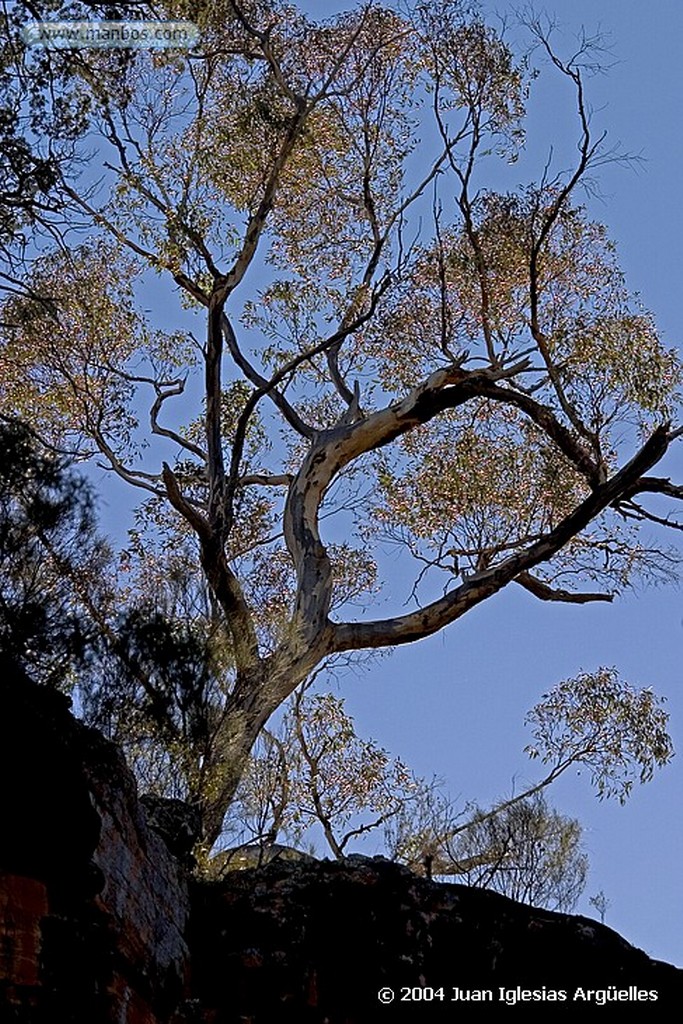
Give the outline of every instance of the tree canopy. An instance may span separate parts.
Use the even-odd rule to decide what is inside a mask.
[[[680,527],[669,505],[683,498],[683,488],[656,471],[679,432],[681,364],[658,337],[653,317],[627,289],[612,240],[586,206],[586,189],[600,164],[620,157],[595,130],[585,83],[596,63],[589,40],[564,57],[548,24],[528,17],[522,45],[464,0],[393,6],[371,2],[319,23],[284,2],[182,0],[135,6],[144,16],[185,18],[200,25],[201,42],[186,52],[79,50],[53,72],[65,86],[34,92],[44,54],[25,48],[8,23],[2,73],[24,130],[13,172],[32,177],[32,196],[50,196],[4,218],[2,230],[14,237],[2,311],[0,391],[4,408],[25,418],[44,441],[79,458],[96,457],[143,498],[136,530],[113,587],[145,604],[145,618],[122,633],[113,602],[91,607],[105,633],[127,637],[129,677],[173,737],[200,736],[205,843],[215,842],[257,737],[272,714],[322,663],[429,637],[513,582],[543,601],[608,601],[641,578],[670,579],[678,567],[664,531]],[[513,168],[525,139],[525,106],[541,60],[574,91],[565,129],[576,138],[575,164],[566,171],[542,160],[536,179],[520,186]],[[211,677],[191,676],[200,700],[185,699],[189,679],[155,675],[148,653],[176,640],[153,629],[155,612],[183,624],[185,641],[211,652]],[[414,565],[413,606],[379,618],[371,611],[383,578],[375,547],[386,537],[402,545]],[[87,16],[106,5],[17,3],[21,14]],[[73,101],[79,114],[68,132],[61,114]]]
[[[94,653],[93,623],[75,595],[76,580],[89,592],[107,560],[107,550],[96,534],[92,494],[82,479],[61,461],[36,450],[36,442],[25,425],[0,415],[0,652],[20,666],[34,681],[57,686],[72,686]]]

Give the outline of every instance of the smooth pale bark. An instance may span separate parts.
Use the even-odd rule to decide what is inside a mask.
[[[212,761],[206,765],[209,793],[205,814],[205,840],[211,844],[220,834],[222,819],[243,774],[252,746],[266,721],[328,654],[408,643],[436,633],[514,580],[544,600],[584,601],[609,599],[609,595],[578,595],[552,589],[529,573],[552,557],[610,506],[645,490],[667,491],[662,480],[643,476],[661,460],[674,436],[667,426],[660,426],[628,463],[607,479],[604,470],[549,411],[506,384],[506,379],[524,371],[525,363],[512,368],[468,371],[456,366],[438,370],[402,400],[364,417],[356,409],[352,423],[343,418],[335,427],[315,433],[298,473],[279,482],[289,484],[284,517],[285,540],[297,573],[297,590],[292,616],[279,647],[270,656],[261,656],[251,614],[239,582],[226,561],[221,540],[221,517],[212,520],[187,504],[167,467],[164,476],[170,500],[193,523],[201,542],[203,568],[226,617],[234,643],[237,677],[212,745]],[[556,527],[494,566],[471,575],[443,597],[407,614],[369,622],[334,622],[329,618],[332,596],[331,562],[319,532],[319,514],[326,492],[341,470],[363,455],[384,446],[443,412],[483,395],[522,409],[562,450],[586,482],[586,496]]]

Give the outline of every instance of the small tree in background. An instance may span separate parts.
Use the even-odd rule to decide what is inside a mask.
[[[585,886],[589,860],[582,847],[582,828],[578,821],[561,815],[549,806],[543,794],[537,793],[500,809],[494,814],[478,809],[468,811],[472,818],[453,840],[446,840],[443,845],[448,855],[445,861],[436,861],[434,867],[438,874],[456,875],[459,880],[475,886],[492,888],[518,901],[565,912],[572,911]]]
[[[266,731],[255,752],[236,797],[232,818],[241,825],[244,835],[271,842],[280,834],[298,844],[318,826],[328,853],[337,858],[343,857],[353,840],[379,829],[421,794],[425,784],[413,776],[401,761],[393,758],[374,741],[358,738],[352,718],[345,712],[343,700],[329,693],[313,695],[302,689],[292,697],[277,732]]]
[[[611,900],[606,895],[602,889],[597,893],[589,898],[589,903],[596,908],[600,916],[601,923],[604,924],[607,910],[611,907]]]
[[[535,744],[525,752],[552,765],[550,772],[518,795],[496,803],[488,810],[472,804],[458,810],[439,785],[416,776],[372,741],[360,740],[341,699],[329,694],[310,695],[304,687],[293,696],[277,732],[266,731],[254,752],[232,808],[226,840],[268,848],[280,838],[298,845],[320,832],[328,852],[341,859],[355,840],[381,830],[388,855],[431,877],[454,877],[473,885],[492,888],[518,900],[564,911],[572,910],[585,886],[588,859],[581,846],[582,830],[578,821],[563,816],[550,807],[543,792],[570,767],[588,767],[597,796],[626,800],[636,777],[642,783],[673,756],[665,711],[649,689],[639,691],[620,680],[615,670],[602,669],[563,682],[548,693],[526,718],[534,728]]]

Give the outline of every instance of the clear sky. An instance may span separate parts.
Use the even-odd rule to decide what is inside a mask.
[[[533,767],[521,750],[530,739],[523,726],[524,715],[548,688],[580,671],[616,665],[625,679],[666,696],[677,757],[647,785],[635,791],[626,806],[597,800],[584,777],[563,778],[548,794],[557,809],[582,821],[592,869],[578,911],[596,917],[587,899],[602,889],[611,901],[605,922],[652,956],[683,965],[683,823],[680,816],[683,787],[683,607],[678,589],[647,590],[620,598],[615,604],[578,607],[545,604],[513,587],[479,607],[442,634],[383,658],[357,680],[346,679],[341,688],[361,735],[370,735],[421,773],[442,775],[453,795],[486,803],[534,778]],[[591,80],[589,93],[597,124],[608,128],[610,140],[644,159],[636,167],[610,166],[601,171],[602,199],[591,202],[592,215],[606,223],[617,246],[628,282],[653,312],[668,343],[680,345],[683,338],[683,204],[681,198],[683,79],[680,56],[683,43],[683,4],[676,0],[557,0],[544,5],[567,33],[600,29],[607,35],[609,72]],[[551,140],[566,137],[562,123],[573,111],[541,77],[532,96],[528,146],[532,163],[520,165],[520,183],[527,167],[535,174]],[[352,7],[327,1],[299,5],[318,15]],[[665,470],[683,482],[683,442]],[[489,9],[510,13],[515,5],[502,3]]]
[[[523,726],[524,715],[550,686],[581,671],[616,664],[625,679],[667,696],[677,758],[648,785],[637,790],[625,806],[597,801],[585,777],[564,778],[549,794],[556,808],[582,821],[592,869],[579,911],[596,917],[587,899],[602,889],[612,903],[605,921],[652,956],[683,965],[683,828],[679,803],[683,786],[683,689],[681,677],[683,616],[679,590],[647,590],[621,598],[613,605],[564,606],[540,603],[518,587],[510,587],[441,634],[378,660],[367,673],[344,679],[341,690],[361,736],[371,736],[422,775],[442,775],[453,797],[487,803],[534,779],[534,767],[521,751],[530,738]],[[629,287],[640,292],[645,305],[653,310],[668,344],[680,344],[683,333],[681,301],[683,260],[683,206],[681,196],[683,80],[680,57],[683,40],[683,4],[675,0],[555,0],[558,23],[568,32],[604,30],[610,44],[609,73],[591,80],[589,93],[596,119],[625,150],[644,157],[638,167],[608,166],[601,173],[602,198],[591,202],[592,215],[605,222],[618,246]],[[568,138],[561,122],[572,117],[571,100],[539,79],[532,95],[528,159],[519,162],[519,180],[539,174],[550,143]],[[318,17],[353,6],[326,0],[299,4]],[[683,441],[665,469],[683,483]],[[397,596],[407,597],[411,584],[397,561],[394,574]],[[509,15],[514,4],[489,5]]]

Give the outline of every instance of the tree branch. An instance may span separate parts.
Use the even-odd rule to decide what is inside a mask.
[[[142,258],[153,268],[170,270],[170,266],[163,261],[154,253],[145,249],[115,226],[106,215],[92,207],[87,201],[64,181],[61,186],[66,194],[89,215],[94,223],[102,226],[118,241]]]
[[[297,573],[297,593],[291,633],[305,646],[313,644],[324,632],[331,604],[331,567],[326,550],[320,539],[318,520],[320,505],[329,486],[340,470],[360,456],[385,445],[418,425],[431,419],[444,410],[464,403],[477,393],[477,382],[485,383],[516,375],[524,370],[527,365],[525,361],[505,369],[463,370],[457,365],[438,370],[401,401],[353,423],[341,422],[317,436],[290,487],[285,508],[284,525],[285,540]]]
[[[639,479],[642,473],[657,463],[666,452],[669,442],[668,427],[658,427],[639,452],[617,473],[594,491],[554,529],[523,551],[509,557],[497,566],[474,575],[440,599],[409,614],[367,623],[342,623],[334,627],[334,649],[339,651],[389,646],[412,642],[432,634],[459,618],[471,608],[500,590],[519,575],[548,560]]]
[[[656,493],[671,497],[678,499],[683,499],[683,486],[672,483],[669,478],[663,478],[644,476],[636,483],[624,497],[628,498],[640,493]]]
[[[193,529],[201,542],[210,537],[210,525],[207,519],[194,505],[189,502],[182,493],[177,477],[168,464],[164,462],[162,469],[162,477],[166,490],[166,495],[171,504],[183,517]]]
[[[180,380],[164,389],[159,384],[155,385],[157,397],[150,410],[150,425],[152,433],[170,439],[187,451],[199,457],[203,462],[207,462],[207,454],[202,448],[182,436],[175,431],[168,428],[161,427],[158,423],[158,416],[164,403],[168,398],[184,394],[185,381]]]
[[[530,325],[531,333],[547,369],[548,374],[563,411],[577,432],[590,442],[597,454],[599,453],[599,440],[596,433],[587,427],[566,395],[561,380],[551,356],[548,340],[539,323],[539,260],[545,244],[565,204],[591,164],[604,139],[604,134],[596,142],[592,141],[588,114],[585,104],[582,76],[579,69],[571,64],[564,64],[552,50],[547,36],[542,30],[539,23],[535,21],[531,27],[553,63],[562,73],[573,81],[577,95],[577,105],[581,129],[581,139],[579,143],[579,161],[572,175],[560,189],[545,217],[532,248],[529,265],[530,285]]]
[[[159,487],[154,485],[153,481],[159,480],[159,476],[129,469],[124,465],[107,442],[99,430],[96,427],[93,431],[93,436],[100,451],[109,461],[109,467],[101,467],[110,469],[126,482],[161,497],[165,496],[163,490]]]
[[[229,319],[223,314],[222,322],[223,336],[229,352],[235,363],[249,381],[259,389],[263,389],[263,394],[269,396],[292,428],[302,436],[312,440],[315,434],[314,428],[307,424],[285,397],[267,378],[263,377],[244,355],[239,347],[235,332]]]
[[[208,505],[208,515],[212,532],[217,538],[222,549],[226,537],[225,472],[223,449],[222,410],[222,355],[223,351],[222,316],[222,303],[215,288],[209,306],[207,340],[205,359],[205,380],[207,463],[209,492]]]
[[[258,668],[261,661],[258,649],[258,641],[252,616],[237,578],[228,565],[221,540],[212,528],[210,521],[188,502],[181,492],[176,476],[165,462],[163,468],[163,477],[169,501],[194,529],[200,542],[202,567],[210,587],[223,610],[231,634],[238,674],[238,680]]]
[[[256,210],[249,218],[241,249],[229,272],[216,280],[214,293],[217,306],[221,311],[228,297],[242,281],[256,253],[266,222],[274,201],[281,174],[293,151],[312,108],[311,103],[298,106],[272,167],[261,198]]]
[[[288,487],[292,482],[294,478],[292,474],[251,474],[241,477],[238,482],[239,487],[245,487],[251,485],[274,486],[284,486]]]
[[[236,427],[232,450],[231,463],[225,498],[226,529],[230,529],[233,516],[234,495],[240,476],[240,468],[249,421],[258,403],[266,394],[275,393],[278,384],[295,371],[298,366],[330,348],[358,329],[371,318],[381,295],[388,285],[388,279],[373,291],[373,297],[367,310],[355,318],[352,322],[336,331],[332,336],[293,358],[283,366],[267,381],[255,390],[245,404]],[[319,433],[306,425],[307,434],[314,443]]]
[[[605,468],[602,463],[596,462],[586,451],[572,432],[565,427],[548,407],[538,402],[527,394],[511,387],[503,388],[492,382],[485,381],[478,385],[480,394],[495,401],[515,406],[526,414],[556,445],[593,488],[605,482]]]
[[[612,602],[615,595],[604,593],[579,593],[553,587],[527,572],[522,572],[513,580],[540,600],[580,604],[599,601],[604,602]]]

